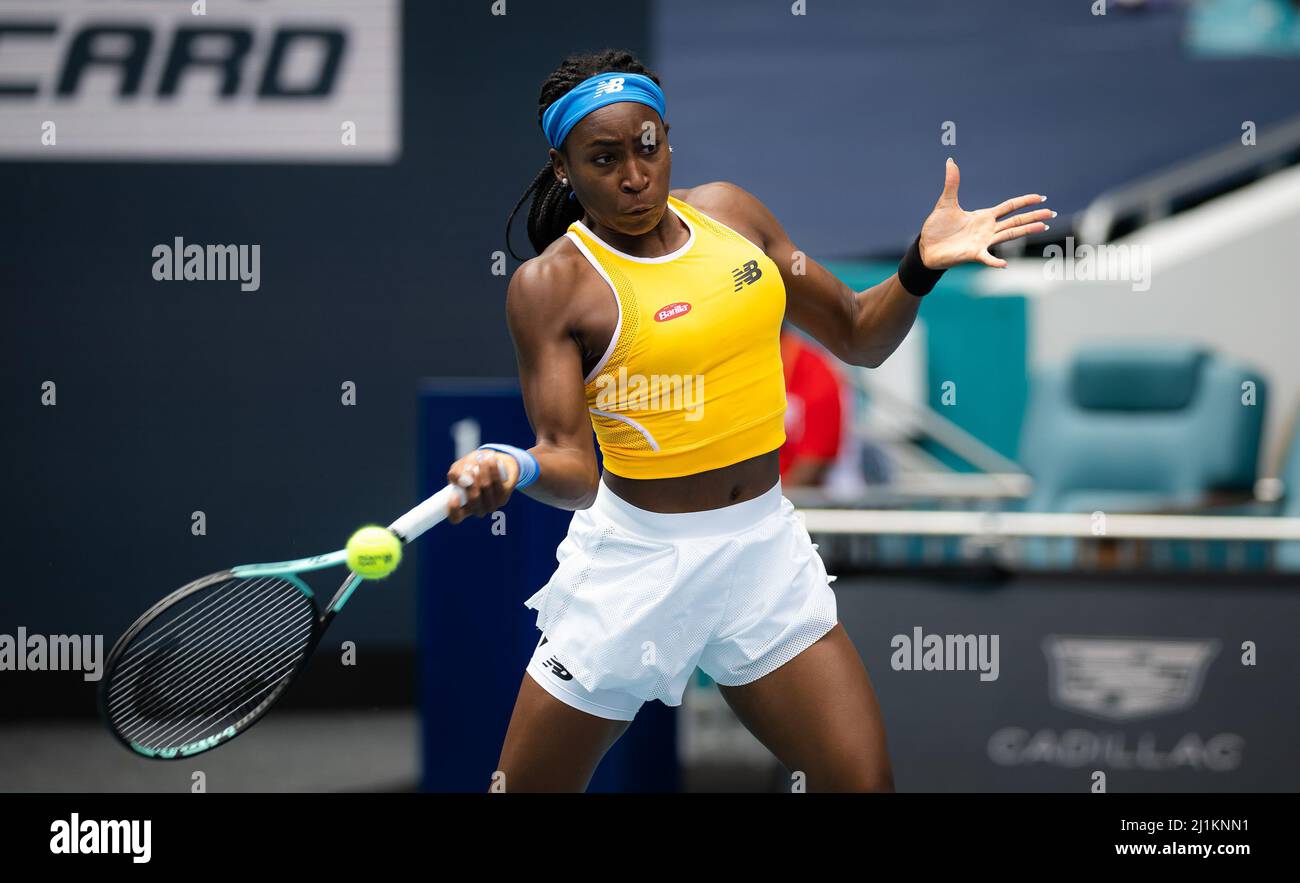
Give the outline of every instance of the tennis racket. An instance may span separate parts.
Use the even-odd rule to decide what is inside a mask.
[[[136,755],[159,760],[182,759],[215,748],[247,730],[265,715],[304,668],[327,628],[363,579],[350,572],[324,611],[318,608],[316,595],[301,575],[346,563],[346,549],[308,558],[271,563],[241,565],[205,576],[181,587],[144,612],[113,646],[99,690],[100,712],[114,736]],[[405,545],[445,519],[453,495],[465,501],[464,490],[450,484],[393,522],[389,528]]]

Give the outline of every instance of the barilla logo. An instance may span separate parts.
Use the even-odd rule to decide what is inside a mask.
[[[678,302],[668,305],[660,309],[655,315],[655,321],[662,322],[678,317],[687,313],[691,310],[691,304],[684,302]]]

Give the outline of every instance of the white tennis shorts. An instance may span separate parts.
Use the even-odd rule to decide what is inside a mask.
[[[557,549],[558,567],[548,582],[524,603],[535,611],[542,636],[526,671],[561,702],[609,719],[632,720],[642,703],[655,698],[670,706],[680,705],[686,687],[697,666],[722,686],[744,685],[772,672],[821,638],[837,623],[836,600],[822,560],[779,482],[759,497],[719,509],[685,513],[657,513],[633,507],[601,482],[593,506],[574,513],[567,535]]]

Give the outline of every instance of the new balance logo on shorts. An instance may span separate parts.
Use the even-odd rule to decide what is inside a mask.
[[[551,672],[561,679],[567,681],[573,679],[573,675],[560,663],[556,657],[552,657],[541,664],[551,670]],[[549,640],[543,635],[538,645],[539,648]]]
[[[544,667],[548,667],[556,676],[565,681],[572,680],[574,676],[554,657],[552,657],[542,664]]]
[[[749,285],[761,278],[762,272],[758,265],[756,260],[750,260],[739,268],[733,270],[732,272],[735,283],[734,291],[739,292],[743,285]]]

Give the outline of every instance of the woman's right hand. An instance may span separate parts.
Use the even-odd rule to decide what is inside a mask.
[[[462,506],[454,498],[448,507],[448,520],[455,525],[471,515],[482,517],[500,509],[507,502],[519,478],[519,465],[512,456],[494,450],[476,450],[454,462],[447,472],[448,483],[460,487],[468,498]],[[502,478],[502,469],[506,477]]]

